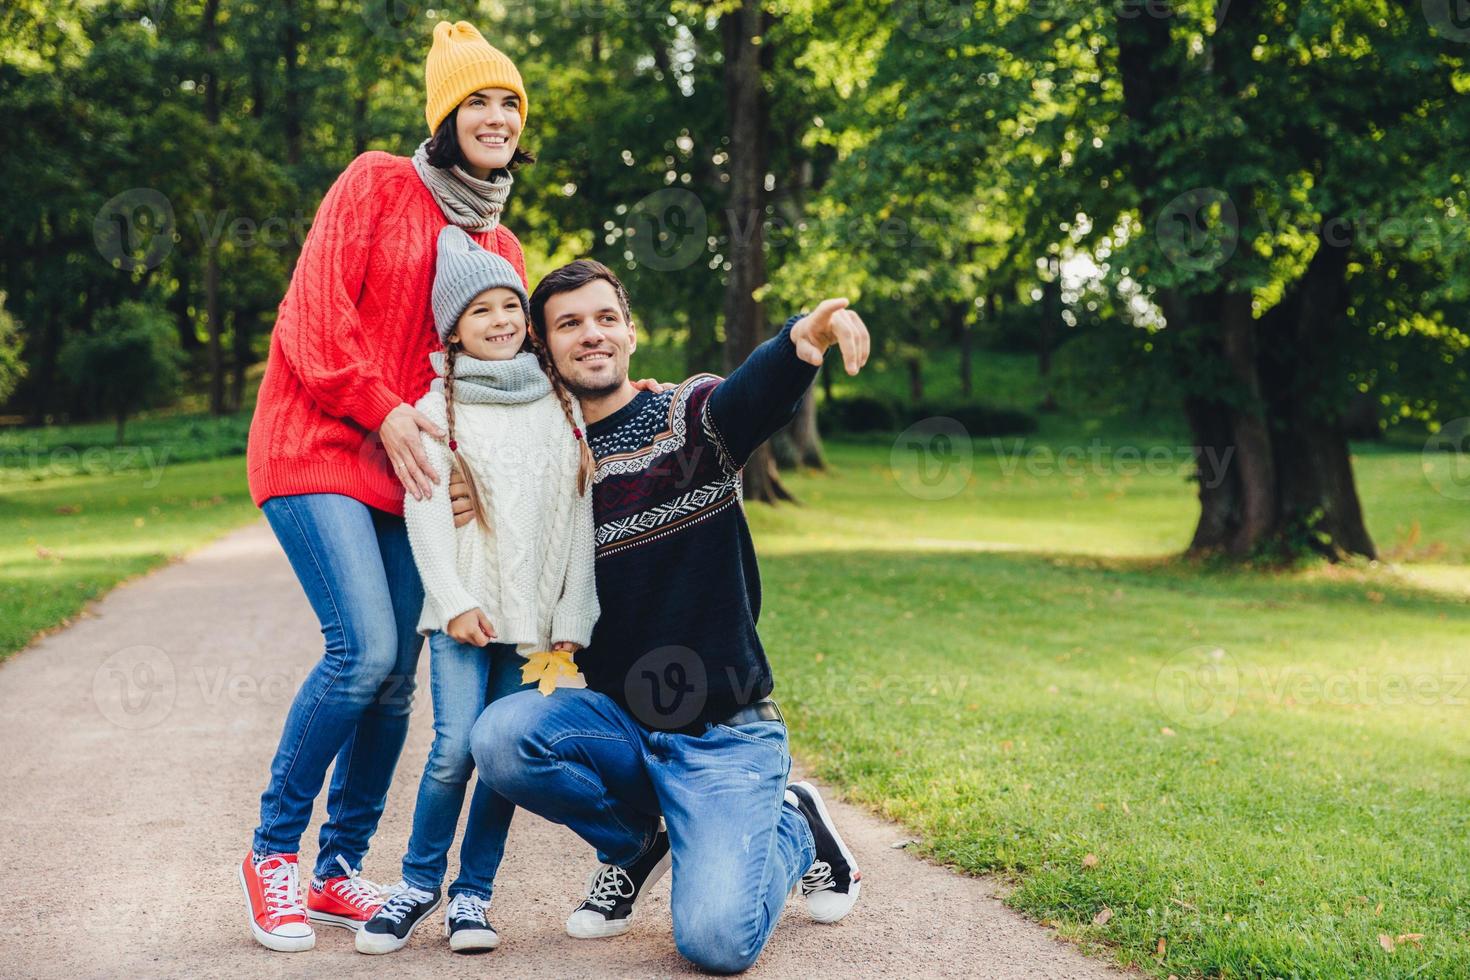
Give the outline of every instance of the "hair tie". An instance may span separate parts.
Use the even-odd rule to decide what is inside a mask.
[[[575,439],[580,440],[583,438],[583,434],[580,428],[574,426],[573,431]]]
[[[457,451],[457,441],[451,439],[448,444],[448,447],[452,453]]]

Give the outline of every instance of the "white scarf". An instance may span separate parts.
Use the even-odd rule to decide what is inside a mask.
[[[433,196],[449,222],[473,232],[491,231],[497,227],[514,178],[507,169],[492,172],[490,180],[481,181],[457,166],[447,170],[433,166],[427,158],[427,139],[414,152],[412,162],[421,179]]]

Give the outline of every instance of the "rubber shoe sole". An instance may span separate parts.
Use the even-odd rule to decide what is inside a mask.
[[[434,915],[443,903],[442,895],[423,914],[409,929],[407,933],[400,939],[390,933],[369,932],[363,929],[356,930],[355,948],[361,953],[371,955],[379,955],[395,952],[407,945],[416,929]]]
[[[848,914],[857,902],[861,885],[861,873],[853,856],[832,820],[821,795],[813,785],[804,780],[793,784],[808,793],[818,812],[819,817],[836,843],[842,856],[849,866],[851,878],[846,896],[831,890],[813,893],[806,898],[809,913],[815,921],[828,924],[837,922]]]
[[[443,929],[452,952],[464,954],[473,954],[493,951],[500,945],[500,937],[494,929],[462,929],[457,933],[451,933],[447,921]]]
[[[308,907],[307,916],[313,923],[338,927],[354,932],[359,930],[365,921],[336,914],[313,910]]]
[[[579,909],[573,912],[566,923],[566,932],[570,937],[580,939],[597,939],[614,937],[626,933],[631,927],[633,921],[648,892],[667,871],[671,863],[671,850],[668,850],[650,872],[640,890],[639,899],[628,916],[620,920],[609,921],[597,913]],[[601,868],[597,868],[589,876],[586,887],[589,892]]]
[[[245,879],[243,867],[237,867],[237,876],[246,905],[248,921],[253,937],[262,945],[271,950],[281,952],[301,952],[313,949],[315,944],[315,932],[302,937],[285,937],[272,934],[261,928],[255,920],[247,883]]]

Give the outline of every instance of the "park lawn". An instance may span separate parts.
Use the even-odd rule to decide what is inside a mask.
[[[139,468],[115,468],[123,454],[116,454],[110,472],[97,475],[43,476],[30,469],[0,468],[0,661],[26,645],[37,634],[75,616],[89,602],[124,580],[155,567],[257,517],[258,513],[247,493],[244,456]]]
[[[831,445],[833,472],[791,478],[803,507],[751,508],[766,586],[762,634],[772,658],[796,753],[808,768],[913,831],[924,854],[970,872],[999,872],[1014,885],[1008,903],[1075,940],[1158,976],[1470,977],[1470,864],[1463,855],[1470,824],[1470,605],[1464,600],[1470,533],[1461,502],[1434,493],[1421,475],[1417,451],[1379,447],[1359,454],[1359,476],[1371,529],[1382,547],[1404,551],[1403,564],[1248,573],[1167,560],[1187,542],[1196,508],[1182,473],[1138,473],[1110,461],[1081,473],[1012,464],[985,442],[964,490],[943,500],[918,500],[900,487],[913,484],[889,444]],[[1145,446],[1145,441],[1055,424],[1047,446]],[[1431,591],[1415,575],[1419,555],[1436,564],[1443,590]]]

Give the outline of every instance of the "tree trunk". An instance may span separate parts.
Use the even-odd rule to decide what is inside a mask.
[[[219,244],[217,235],[210,234],[205,242],[205,257],[204,292],[210,378],[210,413],[216,417],[225,412],[224,371],[222,344],[222,326],[219,305]],[[206,124],[213,133],[217,134],[220,110],[219,87],[217,59],[218,51],[217,22],[220,0],[206,0],[203,13],[203,32],[207,77],[204,107]],[[206,197],[212,204],[216,201],[213,191],[214,175],[209,176],[210,190]]]
[[[761,341],[765,332],[763,312],[753,293],[766,282],[763,246],[766,151],[763,134],[768,129],[767,109],[761,93],[760,49],[753,39],[761,34],[761,9],[759,0],[742,0],[739,6],[721,17],[724,56],[723,77],[730,128],[730,163],[729,254],[731,268],[727,281],[724,305],[726,370],[743,362]],[[748,500],[768,502],[792,499],[780,482],[771,449],[764,445],[757,448],[746,463],[743,476],[744,497]]]
[[[922,358],[916,354],[907,358],[905,364],[911,402],[916,406],[922,402],[924,395],[924,384],[922,368]]]
[[[1040,322],[1036,338],[1038,358],[1038,373],[1042,388],[1042,397],[1037,409],[1042,412],[1055,412],[1056,400],[1051,387],[1051,373],[1052,355],[1056,344],[1061,322],[1061,292],[1059,260],[1052,258],[1049,264],[1051,277],[1042,284],[1042,297]]]
[[[808,389],[801,402],[795,417],[783,433],[790,442],[792,465],[815,469],[825,469],[825,463],[817,419],[815,387]]]
[[[969,399],[973,394],[972,365],[973,331],[969,325],[966,304],[957,303],[952,311],[959,341],[959,379],[962,398]]]
[[[126,416],[125,412],[118,412],[115,418],[115,445],[120,446],[124,445],[124,439]]]

